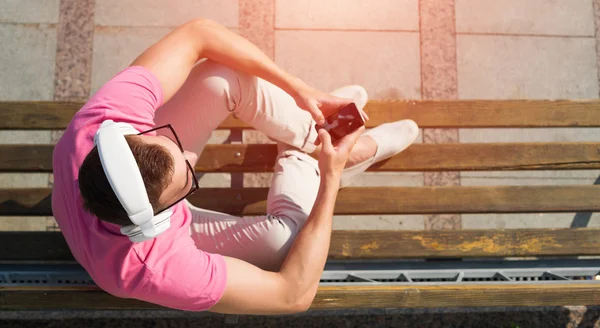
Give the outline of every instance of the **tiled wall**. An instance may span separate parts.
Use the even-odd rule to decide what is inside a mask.
[[[592,1],[555,1],[533,0],[524,1],[510,0],[499,1],[483,0],[456,0],[456,11],[458,74],[458,95],[463,99],[582,99],[598,97],[598,78],[593,7]],[[469,186],[482,185],[536,185],[593,184],[600,174],[596,169],[591,171],[503,172],[461,172],[461,184]],[[518,142],[522,141],[539,142],[600,141],[599,129],[573,128],[555,129],[465,129],[460,131],[460,141],[465,143],[476,142]],[[463,215],[463,226],[469,228],[568,227],[573,221],[574,213],[555,214],[523,215],[508,214],[488,215]],[[598,226],[599,221],[596,213],[588,226]]]
[[[596,31],[599,27],[598,0],[217,0],[0,0],[0,100],[84,100],[112,76],[133,61],[138,54],[178,25],[194,17],[210,18],[250,39],[285,69],[325,92],[345,84],[363,84],[373,99],[513,99],[599,98]],[[600,171],[571,172],[474,172],[365,174],[355,185],[390,185],[394,186],[592,184],[600,176]],[[463,215],[340,217],[335,220],[335,228],[437,229],[540,226],[570,226],[575,213],[539,215]],[[595,129],[489,129],[439,130],[429,129],[422,132],[418,142],[433,143],[458,142],[599,141],[600,133]],[[200,179],[204,186],[225,187],[231,185],[268,186],[270,174],[245,175],[244,179],[226,174],[207,174]],[[0,143],[47,143],[55,141],[61,134],[44,132],[0,132]],[[21,175],[1,174],[0,186],[46,187],[51,182],[47,174]],[[258,133],[245,132],[243,136],[220,131],[214,134],[210,142],[269,142]],[[21,225],[18,229],[37,227],[33,221],[11,219]],[[589,226],[600,224],[595,216]]]
[[[59,17],[59,0],[10,0],[0,2],[0,100],[53,100],[55,66],[57,43],[57,28]],[[52,140],[49,131],[0,131],[0,144],[25,144],[48,143]],[[0,173],[0,186],[5,188],[18,187],[47,187],[49,174],[18,174]],[[13,217],[15,218],[0,218],[0,227],[13,230],[36,230],[46,228],[46,217],[30,218]]]

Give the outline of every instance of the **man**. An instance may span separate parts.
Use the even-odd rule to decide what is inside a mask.
[[[314,89],[279,68],[250,42],[211,21],[197,19],[180,26],[144,52],[128,67],[104,85],[75,116],[56,147],[53,160],[55,179],[52,202],[54,215],[75,257],[102,289],[118,297],[134,298],[176,309],[195,311],[209,310],[222,313],[257,314],[293,313],[306,310],[314,298],[328,253],[334,204],[339,188],[374,163],[402,151],[416,139],[419,130],[414,122],[408,120],[385,124],[367,132],[362,128],[332,145],[330,137],[324,130],[315,131],[315,121],[322,124],[325,117],[353,101],[362,109],[367,101],[365,89],[355,86],[342,88],[329,95]],[[193,168],[212,131],[231,113],[279,142],[279,152],[268,197],[267,216],[241,218],[196,208],[184,199],[198,188]]]

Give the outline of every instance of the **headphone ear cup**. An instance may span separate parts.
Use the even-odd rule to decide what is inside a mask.
[[[122,234],[128,236],[131,241],[135,243],[137,243],[142,242],[153,238],[144,236],[142,232],[140,227],[136,225],[130,225],[126,226],[122,226],[120,230]]]
[[[164,232],[169,229],[170,225],[170,217],[171,217],[173,213],[172,209],[168,209],[156,215],[152,218],[152,221],[155,226],[156,231],[157,230],[158,234],[160,234]]]
[[[144,235],[142,230],[139,226],[135,225],[129,225],[127,226],[123,226],[120,230],[122,234],[128,236],[131,241],[135,243],[141,242],[155,238],[156,237],[148,237]],[[159,232],[157,236],[169,229],[170,225],[170,218],[173,213],[171,209],[168,209],[154,216],[152,220],[155,226],[156,231]]]

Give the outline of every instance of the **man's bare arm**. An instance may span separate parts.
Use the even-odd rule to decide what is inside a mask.
[[[293,97],[299,107],[311,113],[316,122],[320,124],[324,124],[324,117],[333,113],[349,103],[351,99],[341,99],[315,89],[309,86],[299,79],[281,69],[265,54],[257,47],[245,38],[212,21],[203,19],[195,19],[177,28],[148,49],[135,60],[132,65],[145,67],[154,73],[158,77],[164,92],[164,102],[168,101],[179,89],[185,81],[194,65],[201,59],[207,58],[242,72],[259,77],[272,83],[282,89]]]
[[[248,263],[232,258],[226,258],[227,270],[227,283],[225,292],[221,299],[210,311],[225,313],[248,314],[279,314],[305,311],[310,305],[315,296],[320,278],[325,264],[329,248],[333,213],[333,209],[339,186],[339,177],[323,177],[315,205],[304,227],[298,235],[285,260],[280,271],[276,273],[262,270]]]
[[[243,72],[260,77],[276,85],[291,94],[302,82],[278,67],[273,61],[256,46],[241,36],[212,21],[204,19],[196,19],[182,25],[164,37],[141,54],[131,65],[136,66],[142,66],[153,72],[158,78],[164,91],[164,102],[168,101],[184,83],[192,68],[200,59],[207,58]]]
[[[323,130],[319,130],[319,136],[322,141],[323,145],[319,158],[319,165],[321,173],[321,181],[315,203],[306,223],[296,238],[279,272],[275,273],[264,271],[250,264],[230,258],[226,258],[228,277],[225,293],[221,299],[211,310],[215,312],[249,314],[271,314],[300,312],[308,309],[316,294],[329,249],[332,225],[333,210],[339,187],[341,173],[347,160],[348,153],[364,129],[364,127],[345,137],[344,136],[336,147],[332,146],[330,136]]]

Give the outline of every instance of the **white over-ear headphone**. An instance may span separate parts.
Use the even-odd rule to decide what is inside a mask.
[[[170,218],[173,210],[168,209],[155,216],[152,206],[149,201],[146,189],[138,166],[131,150],[124,136],[140,133],[129,124],[125,123],[116,123],[111,120],[106,120],[101,125],[94,138],[94,142],[97,147],[101,163],[109,183],[133,224],[121,228],[121,233],[128,236],[132,242],[140,242],[154,238],[170,228]]]

